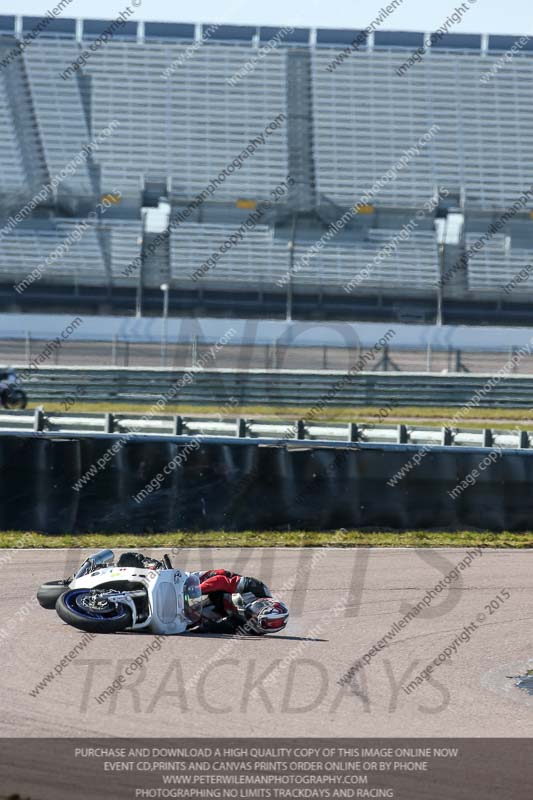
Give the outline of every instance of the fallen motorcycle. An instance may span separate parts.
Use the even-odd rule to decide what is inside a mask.
[[[147,629],[156,634],[175,634],[182,633],[201,620],[202,598],[198,576],[173,568],[168,557],[164,556],[162,569],[148,569],[114,566],[114,551],[102,550],[86,559],[72,578],[66,581],[54,581],[43,584],[37,592],[37,598],[41,606],[48,609],[55,608],[59,617],[65,622],[86,632],[101,633]]]
[[[37,599],[42,607],[55,610],[64,622],[87,632],[100,633],[147,629],[156,634],[179,634],[191,629],[206,632],[240,632],[260,635],[279,632],[286,626],[289,614],[285,605],[272,597],[256,597],[252,594],[222,593],[222,611],[216,611],[210,596],[202,596],[199,573],[189,573],[173,567],[167,554],[162,561],[142,558],[136,567],[124,562],[124,555],[116,565],[113,550],[102,550],[86,559],[72,578],[44,583],[37,592]],[[221,626],[221,618],[232,621]]]

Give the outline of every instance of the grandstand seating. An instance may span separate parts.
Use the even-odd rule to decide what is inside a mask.
[[[195,281],[191,277],[210,257],[235,230],[234,226],[214,224],[182,224],[171,235],[171,275],[175,285],[186,285],[190,288],[194,286],[218,285],[247,284],[259,290],[263,288],[272,289],[275,281],[282,278],[289,267],[289,253],[286,241],[273,239],[273,230],[267,226],[257,226],[245,235],[244,240],[221,256],[214,267]]]
[[[435,125],[439,126],[438,132],[405,169],[399,171],[396,180],[387,183],[378,193],[376,201],[383,205],[418,206],[430,197],[438,185],[464,192],[464,201],[469,206],[481,208],[502,208],[514,201],[521,191],[533,184],[533,106],[524,100],[524,89],[533,79],[533,57],[517,56],[493,81],[481,82],[481,78],[496,60],[495,56],[482,57],[479,53],[433,52],[400,77],[395,72],[408,57],[409,51],[390,50],[355,53],[332,73],[326,69],[332,58],[331,50],[316,49],[313,58],[314,128],[317,190],[341,205],[352,204],[393,166],[407,149]]]
[[[131,221],[122,220],[112,223],[104,222],[102,226],[102,234],[104,238],[105,245],[108,249],[112,280],[115,285],[123,284],[127,285],[138,281],[139,268],[135,268],[141,253],[142,226],[140,221]],[[133,269],[128,270],[129,265],[133,265]]]
[[[438,278],[437,265],[437,249],[435,235],[431,232],[418,232],[413,234],[405,241],[399,241],[394,253],[381,259],[377,258],[379,251],[396,236],[397,230],[370,230],[368,241],[345,241],[327,245],[320,253],[311,259],[308,266],[299,267],[300,261],[315,241],[300,242],[295,250],[295,280],[298,284],[319,285],[323,291],[342,290],[346,285],[348,293],[368,289],[381,289],[402,288],[408,290],[423,290],[434,289]]]
[[[11,114],[3,76],[0,73],[0,193],[18,192],[27,184],[22,157],[14,128],[11,122]]]
[[[89,128],[85,115],[79,86],[76,80],[65,81],[58,78],[66,63],[70,62],[78,55],[78,49],[73,42],[59,40],[51,42],[36,42],[27,51],[25,58],[30,86],[49,172],[51,177],[58,175],[67,164],[81,152],[83,146],[90,141]],[[83,196],[90,196],[93,192],[87,163],[83,162],[77,166],[73,175],[68,175],[61,181],[60,190]]]
[[[283,52],[275,53],[244,81],[233,87],[226,80],[250,59],[250,47],[203,46],[190,58],[185,58],[186,44],[149,44],[132,46],[129,42],[112,42],[95,53],[85,71],[92,77],[92,127],[94,131],[103,130],[113,118],[121,124],[116,132],[103,143],[99,160],[102,164],[102,177],[105,187],[117,186],[123,193],[139,191],[141,175],[171,176],[174,193],[190,196],[202,191],[243,149],[250,141],[264,132],[265,127],[285,109],[285,61]],[[282,126],[237,170],[217,189],[217,200],[234,199],[241,195],[260,198],[268,197],[270,190],[287,176],[286,131]],[[163,71],[181,58],[186,59],[167,80],[162,76]]]
[[[102,20],[60,20],[4,68],[2,60],[14,44],[13,18],[0,17],[0,224],[82,151],[83,147],[116,120],[117,127],[88,158],[60,182],[56,198],[48,196],[45,206],[0,238],[0,283],[20,281],[52,252],[104,194],[120,192],[122,200],[45,272],[40,283],[53,285],[158,289],[162,282],[187,290],[286,292],[284,278],[293,263],[293,290],[346,297],[345,285],[352,283],[351,294],[425,297],[433,304],[440,270],[449,268],[488,225],[533,184],[533,112],[527,92],[533,78],[533,44],[524,48],[487,80],[482,80],[513,41],[470,35],[448,36],[401,76],[397,73],[423,38],[419,33],[379,31],[334,69],[328,69],[338,52],[355,37],[355,31],[294,30],[239,80],[231,81],[277,30],[222,25],[200,44],[198,26],[130,22],[90,56],[85,66],[65,79],[60,76],[107,24]],[[510,298],[503,288],[532,258],[530,203],[445,285],[445,300],[491,296],[517,301],[520,293]],[[286,192],[253,229],[196,282],[191,277],[246,218],[289,174],[295,177],[295,189]],[[440,262],[432,212],[415,216],[439,186],[448,190],[448,205],[457,223]],[[146,228],[143,204],[154,208],[161,199],[181,220],[157,252],[145,257],[158,233]],[[282,112],[286,120],[193,211],[189,204]],[[366,195],[370,204],[304,266],[299,261],[332,224]],[[413,218],[420,222],[387,258],[372,262],[378,252]],[[434,134],[401,168],[397,163],[433,126]],[[143,269],[127,269],[143,253]],[[389,173],[381,188],[371,188]],[[288,246],[295,231],[294,251]]]
[[[22,280],[35,269],[43,269],[42,279],[45,283],[56,284],[66,280],[74,285],[101,285],[107,282],[105,266],[96,228],[93,226],[84,231],[79,239],[75,239],[75,228],[82,220],[70,219],[59,219],[38,225],[21,224],[2,240],[0,247],[0,273],[3,279],[17,283]],[[48,267],[44,265],[45,259],[55,251],[64,244],[64,252],[54,259]],[[71,235],[70,244],[65,244]]]
[[[523,275],[528,275],[527,279],[519,279],[514,288],[519,285],[518,291],[520,295],[533,293],[533,246],[527,248],[512,247],[510,238],[502,235],[496,235],[477,252],[473,253],[469,259],[468,268],[468,286],[471,291],[478,292],[484,292],[491,291],[501,295],[507,285],[529,266],[529,270],[525,271]],[[475,243],[484,232],[467,234],[466,240],[467,248]]]

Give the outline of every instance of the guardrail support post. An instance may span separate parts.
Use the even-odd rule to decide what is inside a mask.
[[[355,423],[348,423],[347,442],[355,442],[359,441],[359,426]]]
[[[409,442],[409,437],[407,427],[406,425],[402,424],[398,425],[398,429],[397,444],[405,444]]]
[[[296,439],[301,440],[305,439],[306,435],[306,431],[305,422],[302,420],[298,420],[296,423]]]
[[[183,435],[184,431],[184,427],[183,418],[179,415],[175,415],[173,419],[173,435],[178,436]]]
[[[33,430],[37,432],[42,432],[45,427],[45,417],[43,409],[39,407],[35,409],[34,415]]]
[[[520,431],[519,442],[519,447],[522,449],[529,448],[530,444],[529,437],[529,435],[527,431]]]
[[[114,433],[114,417],[112,413],[109,412],[104,414],[104,433]]]
[[[492,447],[493,443],[493,434],[491,429],[483,429],[483,447]]]
[[[239,438],[246,438],[247,434],[247,423],[246,419],[242,418],[238,418],[236,422],[236,430],[235,435]]]
[[[444,426],[441,431],[441,444],[444,446],[451,446],[453,443],[453,433],[451,429]]]

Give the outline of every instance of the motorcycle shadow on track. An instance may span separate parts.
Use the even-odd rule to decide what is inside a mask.
[[[230,639],[251,642],[264,642],[266,637],[249,635],[245,636],[234,634],[206,633],[207,632],[200,633],[193,631],[188,631],[180,635],[180,639],[185,638],[218,639],[222,639],[226,640]],[[328,642],[328,639],[305,637],[307,636],[297,636],[269,634],[268,640],[296,641],[319,642]]]

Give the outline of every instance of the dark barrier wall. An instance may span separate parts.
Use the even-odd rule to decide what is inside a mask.
[[[533,526],[533,451],[434,447],[428,453],[422,446],[285,442],[204,438],[200,441],[186,437],[170,439],[132,436],[121,446],[119,436],[14,433],[0,435],[1,504],[0,529],[35,530],[50,533],[81,532],[161,532],[177,530],[307,529],[313,530],[368,527],[400,529],[465,528],[525,530]],[[181,453],[181,464],[162,480],[160,489],[150,492],[145,487]],[[97,469],[114,444],[119,450],[102,469]],[[388,483],[402,467],[406,475],[393,486]],[[84,475],[85,485],[73,487]],[[134,499],[145,488],[143,498]]]

